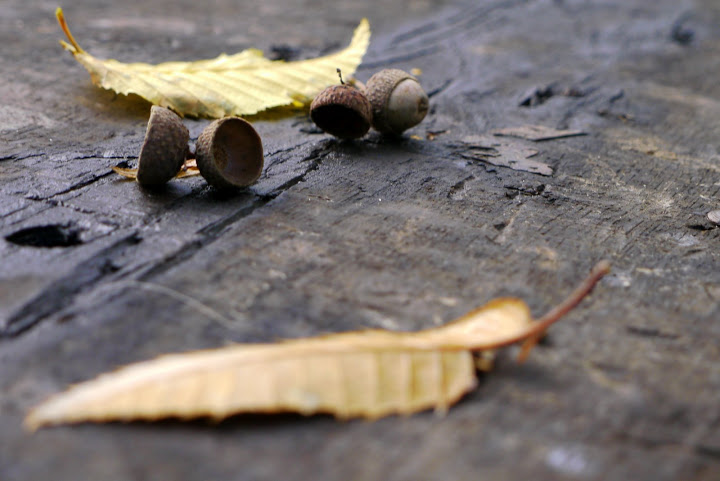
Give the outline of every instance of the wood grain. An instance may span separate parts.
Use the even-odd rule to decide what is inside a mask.
[[[164,0],[105,3],[78,0],[63,6],[85,48],[99,56],[150,63],[211,57],[249,47],[297,60],[329,53],[346,44],[348,33],[366,15],[373,27],[373,41],[356,76],[363,81],[380,68],[421,69],[420,81],[431,96],[428,117],[399,141],[372,135],[359,142],[339,143],[320,133],[302,115],[277,122],[252,119],[266,147],[266,169],[257,185],[233,195],[219,195],[197,177],[171,182],[163,192],[147,192],[117,178],[111,167],[133,168],[144,136],[150,106],[138,98],[113,95],[91,85],[85,72],[55,43],[61,35],[49,6],[10,0],[0,5],[3,76],[0,80],[0,360],[0,478],[5,480],[142,479],[428,479],[715,480],[720,469],[718,347],[720,230],[706,215],[718,209],[720,116],[720,13],[714,0],[587,2],[533,0],[353,2],[264,2],[262,8],[238,10],[237,2],[175,4]],[[440,421],[431,414],[342,424],[325,418],[241,417],[216,425],[172,422],[129,426],[78,426],[25,433],[21,422],[28,409],[66,386],[127,364],[170,353],[368,328],[414,331],[441,323],[493,298],[508,295],[525,299],[534,313],[549,309],[600,257],[612,260],[613,274],[519,366],[500,355],[494,371]],[[455,147],[463,138],[519,125],[539,125],[560,130],[582,130],[589,135],[541,142],[507,137],[515,148],[538,150],[533,159],[553,168],[549,177],[464,159]],[[168,296],[121,285],[126,280],[153,282],[205,303],[221,314],[224,323]],[[44,242],[76,232],[79,244],[39,248],[13,243],[6,236],[32,228]],[[194,140],[208,122],[185,120]]]

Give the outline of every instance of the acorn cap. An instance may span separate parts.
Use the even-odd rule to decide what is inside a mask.
[[[178,115],[166,108],[157,106],[152,106],[144,141],[140,151],[138,163],[137,181],[144,186],[162,185],[174,177],[180,170],[186,157],[189,139],[189,132]]]
[[[311,118],[316,125],[324,131],[341,139],[353,139],[362,137],[367,133],[370,127],[372,114],[370,103],[365,95],[358,89],[349,85],[342,84],[329,87],[322,91],[312,102],[310,108]]]
[[[384,69],[371,77],[366,84],[366,94],[372,106],[373,127],[380,132],[398,134],[420,123],[427,114],[429,103],[427,95],[420,85],[416,77],[400,69]]]
[[[235,187],[244,187],[252,184],[260,177],[264,162],[262,142],[257,132],[249,122],[237,117],[228,117],[214,121],[206,127],[197,140],[196,149],[196,160],[199,171],[208,183],[218,188],[225,189]]]

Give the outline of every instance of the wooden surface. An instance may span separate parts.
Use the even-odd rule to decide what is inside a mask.
[[[255,187],[229,195],[218,195],[200,178],[172,182],[161,192],[144,191],[110,172],[113,165],[133,165],[143,139],[149,104],[92,87],[87,72],[56,44],[61,35],[50,4],[8,0],[0,5],[1,62],[0,107],[0,480],[252,479],[445,480],[720,480],[720,229],[705,216],[720,205],[720,9],[714,0],[534,1],[263,2],[255,6],[230,2],[69,2],[62,6],[80,45],[99,57],[150,62],[207,58],[253,46],[293,58],[313,57],[345,45],[360,18],[368,16],[374,33],[359,79],[364,80],[381,67],[422,68],[421,82],[431,95],[431,110],[425,121],[398,141],[371,135],[357,142],[338,142],[317,131],[305,116],[255,124],[265,144],[266,169]],[[115,367],[165,353],[371,327],[411,330],[447,321],[500,294],[523,297],[538,316],[563,297],[601,257],[612,260],[614,272],[519,366],[506,351],[495,370],[442,419],[431,412],[370,422],[338,422],[326,416],[238,416],[216,425],[204,421],[89,425],[24,432],[20,423],[29,408],[53,393]],[[536,149],[535,159],[554,169],[550,177],[474,161],[468,142],[486,142],[503,140],[513,150]],[[539,142],[491,135],[492,130],[527,125],[584,130],[585,136]],[[232,322],[221,322],[168,295],[138,287],[134,280],[165,286],[208,305]],[[185,120],[195,140],[208,120]]]

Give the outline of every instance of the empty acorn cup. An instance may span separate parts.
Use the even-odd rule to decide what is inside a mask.
[[[261,174],[264,162],[262,142],[258,134],[250,123],[238,117],[228,117],[214,121],[206,127],[197,140],[196,151],[196,160],[199,171],[209,184],[222,189],[248,186],[254,183]]]
[[[164,107],[152,106],[144,141],[139,155],[137,177],[137,181],[144,186],[155,186],[164,184],[174,177],[180,170],[184,162],[188,148],[189,133],[178,115]]]

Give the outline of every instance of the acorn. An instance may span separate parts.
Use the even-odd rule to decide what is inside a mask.
[[[363,92],[355,87],[344,83],[341,76],[341,84],[328,87],[315,97],[310,107],[310,115],[313,122],[325,132],[341,139],[354,139],[362,137],[369,131],[372,115],[371,104]]]
[[[429,107],[429,99],[416,77],[404,71],[397,69],[385,69],[374,74],[366,84],[366,94],[372,106],[372,120],[373,128],[382,133],[399,135],[404,131],[420,123],[426,115]]]
[[[156,186],[164,184],[177,175],[185,160],[188,149],[189,133],[178,115],[166,108],[157,106],[152,106],[144,141],[139,155],[137,177],[137,181],[144,186]]]
[[[213,121],[203,131],[196,142],[196,160],[199,171],[209,184],[221,189],[250,186],[260,177],[264,163],[263,148],[261,138],[250,123],[238,117],[228,117]]]

